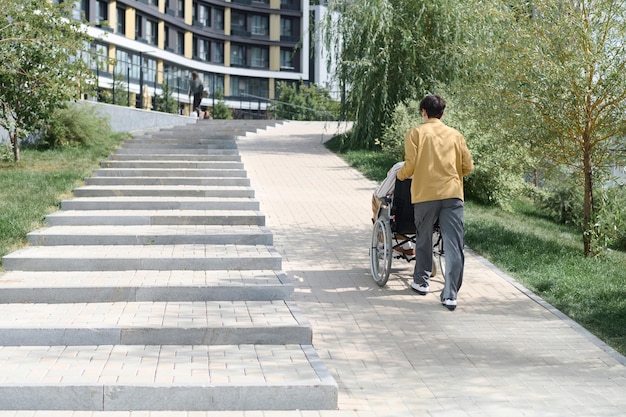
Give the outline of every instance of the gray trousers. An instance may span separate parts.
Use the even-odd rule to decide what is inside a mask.
[[[439,220],[445,255],[446,267],[444,288],[440,296],[441,300],[450,299],[456,300],[458,292],[462,284],[464,267],[464,202],[459,199],[445,199],[414,204],[414,211],[416,232],[414,281],[418,284],[428,283],[433,266],[433,243],[432,238],[435,221]]]

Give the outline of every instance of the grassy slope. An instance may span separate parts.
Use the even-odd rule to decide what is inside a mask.
[[[45,215],[58,210],[61,199],[71,197],[72,189],[82,184],[85,177],[89,176],[101,161],[111,154],[115,147],[127,136],[121,135],[114,135],[94,142],[88,145],[79,145],[41,152],[30,149],[22,150],[20,163],[0,162],[0,257],[18,249],[26,244],[26,233],[42,227]]]

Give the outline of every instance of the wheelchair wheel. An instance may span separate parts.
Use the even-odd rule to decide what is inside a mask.
[[[446,263],[445,258],[445,254],[443,246],[443,239],[439,231],[440,230],[435,230],[433,237],[433,254],[435,263],[433,265],[433,270],[436,270],[435,264],[438,264],[439,270],[441,273],[442,278],[445,278]],[[435,275],[435,273],[432,274]]]
[[[374,224],[370,249],[370,271],[375,282],[381,287],[385,285],[388,280],[390,272],[392,259],[392,237],[390,223],[382,218],[379,218]]]

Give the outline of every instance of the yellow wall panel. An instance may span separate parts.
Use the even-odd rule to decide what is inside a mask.
[[[269,32],[270,40],[275,41],[280,41],[280,15],[275,14],[271,14],[269,17],[269,26],[270,34]]]
[[[278,46],[270,46],[269,53],[269,69],[272,71],[276,71],[280,70],[280,47]]]
[[[128,7],[126,10],[125,20],[126,22],[126,31],[125,36],[130,39],[135,40],[135,21],[136,13],[135,9]]]

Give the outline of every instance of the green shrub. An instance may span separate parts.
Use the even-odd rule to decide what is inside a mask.
[[[478,124],[474,122],[475,116],[470,116],[461,108],[455,107],[444,115],[445,123],[459,130],[466,139],[474,160],[475,166],[474,171],[465,178],[465,197],[484,204],[506,207],[512,199],[518,196],[523,186],[522,174],[528,163],[528,158],[525,150],[520,148],[504,137],[498,137],[495,133],[482,131]],[[392,115],[392,124],[385,129],[379,144],[385,154],[398,161],[404,159],[404,141],[406,133],[413,127],[421,123],[422,119],[418,101],[411,101],[397,105]],[[448,107],[452,107],[453,103],[448,99]]]
[[[612,248],[622,251],[626,251],[626,185],[622,184],[600,189],[595,194],[596,214],[594,232],[594,240],[598,249]]]
[[[380,140],[379,144],[384,153],[397,161],[402,161],[404,158],[404,140],[407,133],[412,127],[419,125],[422,121],[421,113],[419,109],[419,101],[412,100],[407,103],[401,103],[397,105],[393,112],[391,117],[392,123],[384,129],[382,138]]]
[[[229,120],[233,119],[233,114],[232,110],[226,105],[223,99],[224,98],[222,90],[216,90],[215,95],[218,101],[215,105],[212,111],[212,115],[213,119],[224,119]]]
[[[72,103],[66,107],[55,109],[47,129],[43,134],[41,138],[36,144],[38,148],[53,148],[70,144],[87,143],[99,137],[107,136],[111,134],[109,122],[106,117],[97,114],[95,107],[77,103]]]

